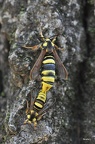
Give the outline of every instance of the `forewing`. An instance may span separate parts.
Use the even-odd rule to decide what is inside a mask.
[[[42,64],[43,59],[46,53],[46,50],[43,49],[40,54],[33,67],[30,72],[30,77],[33,81],[34,80],[36,79],[40,72],[40,68]]]
[[[44,107],[41,111],[39,111],[37,118],[38,120],[39,118],[39,117],[44,115],[45,113],[49,111],[49,109],[51,109],[56,102],[56,98],[53,103],[49,105],[48,104],[45,106]]]
[[[54,55],[57,68],[58,72],[58,75],[60,78],[61,79],[67,80],[68,76],[68,73],[66,69],[58,55],[55,49],[53,51],[53,55]]]

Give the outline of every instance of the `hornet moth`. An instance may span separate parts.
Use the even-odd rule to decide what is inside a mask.
[[[44,106],[46,102],[46,95],[47,91],[49,91],[51,87],[52,87],[55,80],[55,67],[57,68],[58,72],[58,76],[62,79],[67,80],[68,76],[68,73],[65,67],[59,57],[56,51],[57,50],[62,50],[62,49],[58,47],[55,43],[56,39],[56,37],[55,35],[52,39],[50,38],[45,38],[41,31],[40,35],[42,39],[43,42],[40,44],[36,45],[32,47],[23,46],[23,48],[32,49],[30,50],[35,51],[39,49],[40,47],[41,51],[41,52],[33,67],[30,71],[30,79],[32,80],[36,80],[36,79],[39,75],[41,73],[42,78],[42,87],[38,95],[35,99],[35,100],[30,102],[30,108],[28,102],[27,103],[27,107],[26,112],[27,118],[24,123],[24,124],[29,123],[29,124],[33,123],[35,128],[37,125],[37,121],[40,120],[43,115],[49,108],[50,107],[48,107],[44,109]],[[40,68],[42,68],[42,69],[40,73]]]

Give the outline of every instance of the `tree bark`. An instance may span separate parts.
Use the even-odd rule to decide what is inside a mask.
[[[5,144],[13,144],[17,143],[22,144],[44,143],[53,144],[95,144],[95,127],[94,129],[95,121],[95,97],[94,99],[95,91],[95,79],[94,81],[95,73],[95,66],[94,62],[95,58],[95,39],[94,41],[95,33],[95,5],[94,0],[69,0],[71,1],[63,0],[34,0],[26,0],[22,1],[16,0],[6,0],[1,2],[2,6],[0,11],[1,15],[1,21],[2,25],[1,34],[4,37],[5,41],[3,42],[4,46],[1,51],[3,52],[5,49],[5,43],[9,54],[8,59],[10,70],[7,71],[3,64],[0,66],[0,70],[3,78],[6,73],[7,80],[1,84],[0,85],[3,86],[7,97],[7,106],[5,122],[6,136],[6,140]],[[62,79],[59,79],[56,71],[56,80],[52,89],[47,93],[47,98],[52,100],[52,104],[56,98],[56,103],[52,107],[43,117],[38,123],[36,131],[32,125],[23,125],[23,123],[26,118],[25,112],[26,108],[26,99],[30,100],[30,93],[33,98],[36,97],[41,87],[41,80],[31,81],[29,78],[29,73],[38,57],[40,53],[40,50],[34,52],[28,49],[21,48],[25,45],[28,46],[32,46],[40,44],[40,30],[42,30],[44,36],[49,38],[55,35],[57,35],[56,45],[63,48],[64,46],[64,51],[57,51],[58,55],[68,71],[69,77],[67,81],[62,81]],[[47,100],[47,103],[50,104],[50,100]],[[0,55],[0,61],[1,59],[1,53]],[[4,63],[8,63],[5,60]],[[4,60],[4,55],[2,59]]]

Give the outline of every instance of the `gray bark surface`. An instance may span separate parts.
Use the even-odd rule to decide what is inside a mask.
[[[36,143],[49,144],[95,144],[95,76],[95,4],[94,0],[54,0],[26,0],[22,1],[18,0],[6,0],[4,1],[0,0],[0,25],[1,26],[0,37],[0,101],[1,108],[0,113],[2,123],[0,124],[1,128],[0,133],[0,142],[7,144],[32,144]],[[64,51],[57,51],[60,58],[68,71],[69,75],[67,82],[59,79],[56,72],[56,80],[52,89],[48,93],[46,97],[52,99],[52,104],[56,100],[56,104],[48,111],[38,123],[36,131],[32,125],[23,125],[23,123],[26,118],[25,112],[26,108],[26,99],[30,100],[29,94],[30,92],[34,99],[37,95],[41,87],[40,81],[30,81],[29,76],[30,71],[32,68],[40,53],[40,50],[33,52],[31,50],[22,48],[23,45],[32,46],[36,45],[40,43],[40,38],[39,35],[41,27],[44,37],[51,37],[55,35],[58,35],[56,44],[60,47],[64,47]],[[2,132],[2,125],[4,125],[4,129]],[[47,102],[49,105],[50,103],[48,100]]]

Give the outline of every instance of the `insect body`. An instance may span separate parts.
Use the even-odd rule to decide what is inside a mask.
[[[41,108],[42,110],[46,101],[46,92],[43,92],[41,89],[40,91],[34,102],[31,101],[30,106],[30,108],[27,101],[27,107],[26,112],[27,118],[24,123],[24,124],[29,123],[29,124],[33,123],[35,128],[37,125],[37,121],[41,119],[42,116],[42,112],[41,114],[39,113],[41,110]]]
[[[39,93],[35,101],[34,106],[36,109],[41,110],[42,109],[44,104],[45,104],[46,100],[46,96],[47,90],[48,92],[51,87],[52,87],[55,80],[55,64],[54,57],[50,55],[48,56],[47,54],[44,58],[43,62],[42,63],[42,73],[41,71],[42,79],[42,88]]]
[[[46,92],[52,87],[55,80],[55,63],[54,56],[51,55],[53,54],[49,55],[51,54],[47,55],[46,55],[43,60],[42,65],[42,69],[41,73],[42,77],[42,88],[39,93],[35,100],[33,105],[33,109],[29,111],[31,112],[29,113],[31,114],[27,113],[27,121],[26,119],[25,123],[34,123],[35,128],[37,124],[37,122],[42,116],[39,117],[39,114],[38,114],[43,108],[46,101]]]
[[[47,91],[52,87],[55,80],[55,62],[54,57],[50,54],[45,56],[43,61],[42,64],[42,73],[41,71],[42,77],[42,84],[43,86],[47,84],[46,89],[43,91]]]
[[[31,107],[27,106],[27,111],[26,109],[27,120],[23,123],[34,123],[34,126],[38,125],[37,124],[37,122],[47,110],[49,107],[45,109],[44,110],[44,105],[46,101],[46,94],[48,90],[52,87],[55,80],[55,67],[57,67],[59,77],[62,79],[62,78],[66,80],[68,76],[68,75],[67,71],[59,57],[56,51],[56,49],[61,49],[56,45],[54,43],[56,39],[56,37],[55,36],[52,40],[47,38],[44,38],[43,34],[41,32],[41,37],[43,41],[43,43],[42,44],[31,47],[28,47],[24,46],[24,48],[29,48],[33,50],[37,50],[37,49],[41,48],[41,52],[38,58],[30,72],[30,77],[33,81],[34,80],[39,76],[40,72],[40,68],[42,68],[41,74],[42,76],[42,87],[39,93],[34,102],[31,102],[30,106]],[[27,104],[28,106],[28,103]]]

